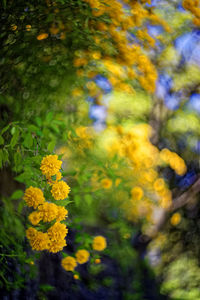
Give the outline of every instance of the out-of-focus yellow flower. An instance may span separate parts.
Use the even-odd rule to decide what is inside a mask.
[[[112,184],[112,180],[108,178],[103,179],[101,180],[101,184],[104,189],[108,189],[111,188]]]
[[[38,206],[39,205],[44,203],[45,199],[43,195],[43,193],[41,189],[30,186],[30,187],[26,189],[24,194],[24,198],[23,198],[28,206],[34,208],[35,210]]]
[[[82,250],[78,250],[75,255],[76,257],[76,259],[79,264],[83,264],[87,262],[89,259],[90,254],[89,253],[87,250],[81,249]]]
[[[159,191],[165,188],[165,183],[163,179],[162,178],[158,178],[154,183],[153,185],[155,190],[158,191]]]
[[[52,196],[53,196],[55,200],[63,200],[68,197],[69,191],[70,193],[70,188],[67,183],[63,181],[59,181],[59,182],[54,183],[51,190]]]
[[[46,33],[41,33],[43,34],[39,34],[37,37],[37,40],[40,40],[38,41],[46,39],[48,36],[48,34]]]
[[[131,191],[132,199],[135,200],[140,200],[143,196],[144,193],[143,192],[142,188],[135,186],[137,187],[134,187]]]
[[[95,264],[100,264],[101,263],[101,259],[97,258],[96,260],[95,258]]]
[[[119,178],[118,177],[115,181],[115,185],[116,187],[121,183],[121,179]]]
[[[96,236],[93,240],[92,248],[95,250],[99,251],[103,251],[107,246],[107,244],[106,239],[102,236]]]
[[[181,216],[180,213],[174,213],[171,218],[170,221],[173,226],[175,226],[179,224],[181,220]]]
[[[48,178],[49,178],[57,174],[59,171],[61,167],[62,163],[62,161],[58,160],[58,156],[56,155],[50,155],[46,156],[42,159],[41,166],[40,168],[43,174]]]
[[[78,280],[79,279],[79,275],[78,274],[74,274],[74,276],[73,276],[75,280]]]
[[[13,24],[12,26],[11,24],[11,29],[12,31],[16,31],[17,29],[17,25]]]
[[[70,256],[65,257],[63,260],[62,258],[61,264],[63,268],[67,271],[74,271],[75,267],[76,269],[77,263],[74,257]]]
[[[26,31],[30,31],[31,29],[31,25],[26,25]]]

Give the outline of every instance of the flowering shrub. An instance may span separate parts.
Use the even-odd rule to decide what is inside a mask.
[[[68,214],[68,212],[63,206],[59,206],[55,204],[50,202],[46,202],[44,198],[43,193],[39,188],[31,187],[25,190],[24,199],[28,206],[33,206],[33,208],[38,210],[32,212],[29,216],[29,221],[35,226],[40,226],[40,222],[48,223],[47,232],[44,232],[31,227],[26,231],[26,235],[29,240],[32,249],[37,251],[48,250],[49,252],[56,253],[60,251],[67,245],[65,239],[68,232],[66,225],[60,222],[65,220]],[[57,181],[57,174],[60,174],[60,170],[62,161],[58,160],[58,155],[49,155],[44,157],[41,163],[41,167],[40,168],[48,180],[51,180],[52,188],[51,192],[55,200],[64,200],[68,196],[70,188],[64,181]],[[56,176],[56,181],[55,184],[52,176]],[[41,223],[41,229],[45,228]],[[53,224],[50,222],[54,222]]]

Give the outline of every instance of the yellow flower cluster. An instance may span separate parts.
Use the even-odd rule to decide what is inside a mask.
[[[60,223],[61,221],[65,220],[68,215],[68,211],[65,207],[56,205],[56,204],[45,201],[43,193],[39,188],[30,187],[25,191],[24,198],[28,206],[32,207],[37,210],[32,212],[29,216],[29,220],[34,226],[38,225],[41,221],[45,223],[48,222],[56,222],[51,226],[49,227],[46,233],[39,231],[32,227],[31,227],[26,231],[26,235],[29,240],[32,249],[38,251],[47,250],[50,252],[55,253],[62,250],[65,245],[66,247],[66,242],[65,238],[68,232],[68,230],[64,224]],[[68,195],[70,189],[68,185],[63,181],[58,181],[62,176],[59,170],[63,161],[59,161],[57,155],[50,155],[43,158],[40,169],[45,176],[52,187],[51,191],[53,196],[55,200],[61,200],[65,199]],[[51,176],[56,176],[56,180],[54,181]]]
[[[175,153],[170,151],[171,150],[164,148],[160,153],[160,158],[165,162],[170,165],[170,166],[177,174],[181,176],[184,175],[187,169],[185,164],[184,160]]]
[[[68,256],[62,259],[61,264],[63,268],[67,271],[74,271],[77,265],[77,263],[79,264],[83,264],[89,261],[90,255],[89,251],[88,251],[84,249],[79,249],[75,254],[75,258],[71,256]],[[96,236],[93,240],[92,246],[93,250],[99,251],[103,251],[107,246],[106,239],[102,236]],[[98,264],[102,261],[99,258],[94,260],[95,263]]]
[[[183,175],[186,171],[186,166],[184,160],[175,153],[167,149],[160,150],[150,143],[151,132],[152,130],[150,126],[146,124],[139,124],[132,127],[128,126],[126,128],[110,126],[105,131],[110,138],[106,140],[105,146],[108,152],[108,154],[112,156],[116,154],[127,159],[129,166],[127,173],[127,175],[123,173],[123,176],[128,176],[130,187],[130,196],[127,195],[124,202],[121,196],[121,204],[129,220],[133,220],[144,219],[148,221],[146,224],[153,224],[155,220],[154,219],[155,214],[153,213],[158,209],[169,209],[172,203],[172,194],[163,178],[158,176],[157,169],[158,168],[165,163],[175,170],[178,175]],[[126,201],[128,197],[130,201]]]
[[[155,89],[155,84],[157,77],[157,73],[155,68],[148,57],[143,51],[141,46],[131,37],[132,30],[136,31],[137,38],[143,46],[155,48],[155,40],[151,37],[146,29],[143,29],[143,25],[146,20],[152,24],[162,25],[165,30],[170,31],[169,26],[152,11],[147,9],[144,4],[149,1],[133,1],[125,0],[126,9],[120,1],[116,0],[84,0],[88,5],[94,18],[89,22],[89,26],[94,35],[94,45],[97,50],[85,51],[76,51],[74,62],[74,66],[78,68],[77,75],[80,76],[86,75],[89,79],[95,75],[91,65],[95,65],[95,69],[96,73],[104,71],[104,72],[115,89],[122,90],[127,93],[133,93],[133,89],[131,83],[133,79],[138,80],[142,87],[149,92],[153,93]],[[102,91],[93,83],[87,86],[89,95],[96,98],[98,102],[100,100]],[[76,93],[77,89],[76,87],[72,95],[81,95]]]
[[[193,22],[196,26],[200,26],[200,4],[199,0],[184,0],[183,2],[183,6],[185,9],[190,11],[194,16]]]
[[[62,258],[61,264],[63,268],[67,271],[74,271],[77,265],[77,263],[82,264],[86,263],[89,260],[90,254],[87,250],[83,249],[81,249],[77,251],[75,255],[77,257],[75,258],[71,256],[68,256],[63,259]]]

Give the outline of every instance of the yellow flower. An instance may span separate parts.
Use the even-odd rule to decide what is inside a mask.
[[[162,178],[158,178],[154,183],[153,185],[155,190],[158,191],[163,190],[165,187],[165,183],[163,179]]]
[[[52,203],[45,202],[44,204],[39,206],[38,209],[40,213],[41,217],[41,219],[45,222],[50,222],[54,220],[57,216],[58,212],[58,208],[57,205],[56,205]]]
[[[58,206],[57,209],[58,213],[57,211],[57,215],[56,220],[60,222],[61,221],[65,220],[67,218],[68,214],[68,210],[66,209],[62,206]]]
[[[37,36],[37,40],[43,40],[47,38],[48,36],[48,34],[47,33],[43,33]]]
[[[54,183],[51,190],[52,196],[53,196],[55,200],[63,200],[68,197],[69,191],[70,193],[70,188],[67,184],[67,183],[63,181],[59,181],[59,182]]]
[[[47,232],[48,232],[48,237],[49,235],[50,240],[55,241],[63,240],[68,232],[68,230],[65,225],[58,222],[57,221],[54,225],[49,228]]]
[[[104,189],[108,189],[111,188],[112,184],[112,183],[111,179],[107,178],[103,179],[101,181],[102,186]]]
[[[89,253],[87,250],[81,249],[82,250],[78,250],[75,255],[76,257],[76,259],[79,264],[83,264],[87,262],[89,259],[90,254]]]
[[[56,253],[62,250],[63,250],[63,249],[67,244],[66,245],[66,240],[64,239],[60,239],[62,240],[58,240],[56,241],[50,240],[49,245],[48,251],[52,253]]]
[[[37,230],[35,228],[31,227],[27,229],[26,232],[26,236],[28,239],[32,239],[37,233]]]
[[[115,181],[115,185],[116,187],[121,183],[121,179],[119,178],[118,177]]]
[[[135,200],[139,200],[143,197],[143,193],[144,194],[142,189],[141,188],[136,186],[137,187],[134,187],[131,191],[132,199]]]
[[[26,30],[29,31],[31,30],[31,25],[26,25]]]
[[[69,256],[67,257],[63,259],[62,258],[61,264],[63,268],[67,271],[74,271],[74,270],[77,265],[75,258],[71,256]]]
[[[36,226],[41,220],[42,219],[41,214],[37,211],[35,211],[31,213],[28,218],[31,223]]]
[[[35,230],[31,232],[30,231],[26,234],[31,246],[33,250],[40,251],[47,250],[49,246],[49,239],[47,233],[45,233]]]
[[[78,280],[79,279],[79,275],[78,274],[74,274],[73,278],[74,276],[74,279]]]
[[[58,160],[58,156],[56,155],[49,155],[45,157],[44,157],[41,163],[41,167],[40,168],[43,174],[48,178],[50,178],[58,173],[61,167],[62,163],[62,161]]]
[[[175,226],[179,224],[181,220],[181,215],[178,213],[174,213],[171,218],[170,221],[173,226]]]
[[[107,246],[106,239],[102,236],[96,236],[93,240],[92,248],[95,250],[99,251],[103,251],[106,247]]]
[[[26,203],[29,207],[33,207],[35,209],[41,204],[45,201],[42,190],[39,189],[39,188],[32,187],[32,186],[25,190],[24,199]]]
[[[95,258],[95,264],[100,264],[101,263],[101,259],[97,258],[96,260]]]

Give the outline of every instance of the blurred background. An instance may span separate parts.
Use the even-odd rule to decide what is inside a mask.
[[[105,300],[109,299],[142,300],[149,299],[200,300],[200,268],[199,264],[200,242],[200,207],[199,202],[200,180],[200,117],[200,3],[196,0],[173,1],[101,0],[28,0],[4,0],[1,4],[1,49],[0,64],[1,76],[0,99],[0,184],[1,190],[0,213],[0,259],[1,263],[0,278],[1,299],[28,300],[34,299]],[[28,214],[33,211],[24,200],[24,191],[31,186],[41,188],[47,202],[54,203],[51,194],[40,169],[42,158],[48,155],[57,155],[62,162],[62,178],[70,187],[69,197],[61,203],[68,211],[68,217],[63,223],[68,227],[67,244],[61,252],[33,251],[26,236],[26,229],[32,226]],[[80,263],[72,270],[66,270],[61,264],[62,259],[69,256],[75,258],[78,249],[85,249],[91,254],[86,263]],[[104,236],[107,245],[104,250],[95,252],[92,243],[94,236]],[[36,228],[44,232],[44,224],[40,223]]]

